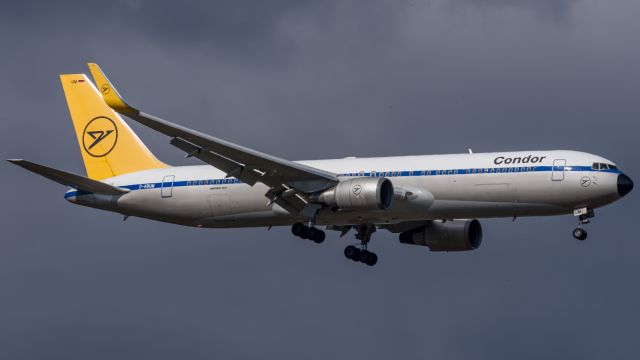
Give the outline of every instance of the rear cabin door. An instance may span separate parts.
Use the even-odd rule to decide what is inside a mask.
[[[172,197],[172,191],[174,183],[175,176],[173,175],[168,175],[163,177],[163,179],[161,187],[161,197],[164,198]]]
[[[552,172],[552,181],[560,181],[564,180],[564,173],[565,169],[566,161],[565,159],[555,159],[553,163]]]

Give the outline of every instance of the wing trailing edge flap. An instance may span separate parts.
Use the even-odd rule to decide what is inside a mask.
[[[227,174],[227,177],[234,177],[241,180],[243,182],[253,186],[264,173],[259,172],[259,170],[250,168],[245,165],[235,161],[191,143],[179,137],[175,137],[169,143],[187,153],[187,157],[194,157],[221,170]]]
[[[269,204],[275,203],[283,208],[287,211],[294,214],[300,213],[304,214],[305,210],[309,204],[307,196],[294,188],[282,183],[280,179],[275,178],[253,166],[240,163],[209,150],[189,142],[181,138],[175,137],[169,143],[187,153],[187,157],[194,157],[221,170],[226,173],[226,177],[234,177],[252,186],[259,182],[266,184],[270,189],[265,195],[269,200]]]

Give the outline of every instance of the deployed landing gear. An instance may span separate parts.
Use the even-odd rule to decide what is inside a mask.
[[[367,246],[372,234],[376,231],[375,225],[361,225],[356,228],[357,232],[356,237],[360,242],[360,248],[352,245],[347,246],[344,251],[344,255],[349,259],[357,262],[361,262],[370,266],[376,265],[378,258],[376,254],[372,252],[367,250]]]
[[[582,241],[583,239],[584,241],[587,237],[587,233],[586,230],[585,230],[580,227],[578,227],[573,230],[573,234],[574,238],[575,238]]]
[[[297,236],[303,239],[308,239],[313,241],[316,243],[322,243],[325,239],[326,236],[324,231],[318,229],[314,227],[310,227],[305,225],[301,223],[297,223],[292,226],[292,233]]]
[[[358,261],[366,264],[372,266],[376,264],[378,260],[378,258],[376,254],[365,249],[360,249],[352,245],[350,245],[345,248],[344,253],[347,258],[354,261]]]
[[[590,223],[589,219],[595,216],[593,209],[583,208],[581,209],[574,210],[574,215],[578,217],[578,227],[573,230],[573,237],[578,240],[582,241],[587,238],[587,231],[583,229],[583,225]]]

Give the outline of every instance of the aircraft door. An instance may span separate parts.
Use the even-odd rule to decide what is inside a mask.
[[[565,169],[566,161],[565,159],[555,159],[553,163],[552,170],[552,181],[560,181],[564,180],[564,173]]]
[[[175,176],[173,175],[168,175],[163,177],[161,188],[161,197],[164,198],[172,197],[172,190],[174,183]]]

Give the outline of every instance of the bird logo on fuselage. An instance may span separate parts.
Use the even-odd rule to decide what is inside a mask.
[[[118,136],[118,131],[114,122],[109,118],[101,116],[93,119],[86,125],[83,133],[82,144],[85,151],[90,155],[94,157],[104,157],[112,151],[116,144]]]

